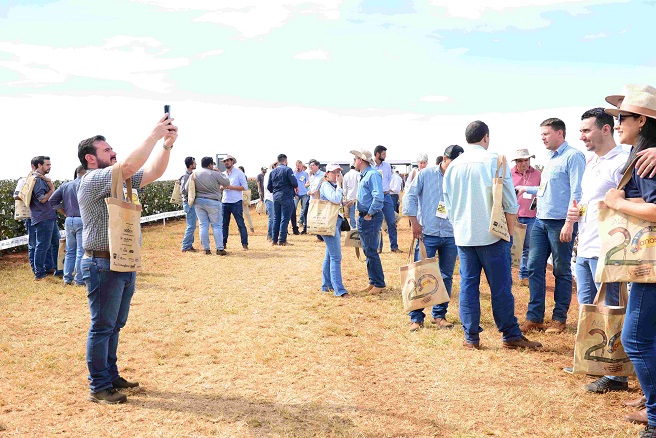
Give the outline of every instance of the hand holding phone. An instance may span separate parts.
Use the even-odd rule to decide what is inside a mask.
[[[164,105],[164,113],[168,115],[166,119],[168,119],[169,118],[171,114],[170,113],[170,105]]]

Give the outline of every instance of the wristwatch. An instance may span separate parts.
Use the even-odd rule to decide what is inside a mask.
[[[171,150],[173,147],[173,145],[169,146],[165,146],[167,145],[164,143],[163,144],[163,148],[166,150]]]

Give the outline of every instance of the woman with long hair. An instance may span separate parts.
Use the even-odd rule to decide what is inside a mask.
[[[621,339],[625,350],[635,369],[636,375],[645,394],[648,424],[639,436],[647,438],[656,438],[656,283],[632,283]],[[609,109],[605,111],[617,118],[616,128],[619,135],[619,143],[633,146],[627,166],[645,150],[656,147],[656,89],[646,86],[627,87],[628,92],[617,109]],[[607,193],[604,201],[609,208],[650,222],[656,222],[656,177],[641,177],[637,171],[633,168],[631,180],[623,190],[612,189]]]
[[[340,214],[337,219],[335,231],[332,235],[322,235],[323,239],[326,245],[326,250],[322,270],[322,282],[321,291],[326,292],[333,291],[335,296],[344,298],[348,297],[348,292],[343,285],[341,271],[341,261],[342,257],[341,246],[341,224],[344,219]],[[342,177],[342,168],[337,164],[327,164],[324,179],[319,187],[320,199],[339,205],[341,205],[343,200]]]

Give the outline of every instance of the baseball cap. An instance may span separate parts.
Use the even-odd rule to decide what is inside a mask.
[[[444,157],[454,160],[455,159],[463,153],[464,153],[464,149],[461,146],[457,145],[449,145],[451,146],[447,147],[444,153]]]

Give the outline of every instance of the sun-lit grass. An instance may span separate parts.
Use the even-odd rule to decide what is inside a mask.
[[[254,436],[305,437],[313,436],[500,437],[613,437],[636,436],[639,428],[621,420],[630,410],[620,402],[638,395],[634,379],[631,393],[599,395],[585,394],[580,387],[591,379],[562,373],[561,368],[571,364],[577,309],[573,302],[567,333],[559,335],[530,334],[546,346],[542,352],[521,352],[501,350],[501,336],[494,328],[487,285],[482,286],[482,351],[465,351],[461,346],[463,330],[438,331],[429,324],[417,333],[409,333],[400,298],[398,267],[406,261],[406,255],[390,254],[388,241],[382,259],[389,291],[375,297],[356,293],[367,284],[365,265],[357,260],[351,247],[344,249],[343,275],[352,298],[345,300],[320,291],[320,272],[325,246],[313,236],[290,236],[291,247],[270,247],[265,240],[265,218],[253,213],[256,231],[250,238],[250,252],[242,251],[234,223],[227,248],[229,257],[179,252],[184,222],[173,221],[144,228],[144,272],[140,274],[127,326],[120,335],[119,364],[123,377],[140,381],[142,387],[128,392],[129,403],[118,406],[100,406],[85,401],[88,389],[85,350],[89,317],[84,288],[65,287],[53,279],[34,284],[24,253],[0,258],[0,436]],[[516,313],[521,322],[526,309],[528,289],[515,287]],[[406,220],[400,222],[399,245],[407,250],[411,239]],[[448,318],[457,323],[458,276]]]

